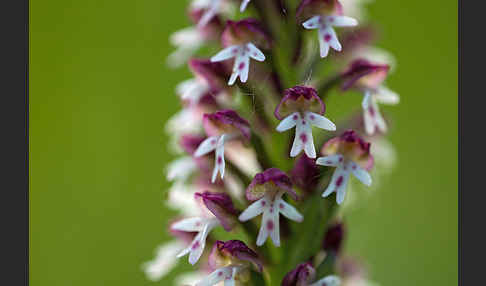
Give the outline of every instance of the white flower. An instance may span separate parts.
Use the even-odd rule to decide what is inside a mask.
[[[189,58],[205,43],[205,39],[202,33],[197,29],[193,27],[188,27],[175,32],[171,35],[169,40],[177,49],[167,57],[167,62],[170,67],[178,67],[186,63]]]
[[[384,133],[387,129],[386,123],[381,114],[378,108],[378,103],[393,105],[399,104],[399,95],[382,85],[374,90],[370,89],[366,89],[364,97],[362,103],[364,123],[367,134],[371,135],[375,133],[375,130],[378,130]]]
[[[195,157],[199,157],[204,155],[210,152],[215,151],[215,165],[213,170],[211,182],[214,183],[216,178],[219,171],[221,179],[225,178],[224,177],[225,167],[224,150],[225,138],[229,135],[223,134],[219,136],[213,136],[209,137],[202,142],[198,147],[194,154]]]
[[[262,62],[266,59],[264,55],[253,43],[247,43],[242,45],[233,45],[226,48],[221,51],[211,58],[211,62],[217,62],[235,58],[233,67],[232,74],[228,82],[229,85],[233,85],[239,76],[242,83],[246,82],[248,78],[250,57],[258,61]]]
[[[296,112],[289,115],[280,122],[276,129],[279,133],[290,129],[296,126],[296,131],[294,140],[290,154],[291,157],[296,157],[303,149],[308,158],[316,158],[316,153],[312,133],[312,125],[322,129],[332,131],[336,130],[335,124],[325,117],[316,113],[308,111],[303,112],[303,114]]]
[[[193,217],[191,218],[184,219],[175,223],[171,227],[172,229],[180,231],[193,232],[198,232],[198,233],[188,247],[182,250],[177,256],[178,258],[189,254],[189,262],[193,265],[198,261],[202,254],[205,247],[206,239],[209,233],[212,229],[220,224],[218,220],[214,217]]]
[[[167,165],[167,180],[170,181],[176,180],[179,181],[184,181],[195,171],[197,167],[192,157],[187,156],[183,156],[173,161]]]
[[[251,219],[263,213],[262,221],[257,239],[256,246],[262,246],[269,236],[269,234],[275,246],[280,246],[279,221],[279,213],[290,219],[299,222],[303,221],[303,216],[292,206],[284,201],[281,196],[286,192],[284,191],[278,191],[276,195],[271,192],[266,192],[264,197],[254,202],[239,215],[239,220],[243,222]]]
[[[177,263],[177,260],[173,258],[178,253],[184,248],[184,244],[179,241],[171,241],[171,242],[161,245],[157,248],[156,257],[152,260],[143,264],[142,268],[145,273],[150,280],[155,281],[159,280],[173,269]]]
[[[331,47],[337,51],[341,51],[342,47],[332,26],[339,27],[344,27],[355,26],[359,23],[355,19],[347,16],[329,15],[331,16],[316,16],[312,17],[306,21],[302,24],[305,29],[318,29],[318,36],[320,48],[320,56],[323,58],[327,56],[329,51],[329,47]]]
[[[316,160],[316,164],[324,166],[330,166],[337,167],[334,172],[329,185],[322,195],[324,197],[328,197],[331,193],[336,192],[337,194],[337,203],[340,204],[343,202],[346,194],[346,187],[351,173],[359,180],[365,185],[370,186],[372,182],[371,177],[367,171],[362,168],[356,163],[349,159],[345,160],[343,154],[336,154],[324,157],[321,157]]]

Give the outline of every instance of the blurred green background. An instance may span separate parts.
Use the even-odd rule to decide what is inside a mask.
[[[163,209],[161,192],[169,186],[163,176],[164,165],[172,158],[166,150],[167,138],[163,131],[164,122],[180,107],[173,90],[177,83],[189,77],[188,69],[168,70],[164,59],[173,49],[168,43],[168,37],[172,32],[188,25],[185,15],[186,1],[149,0],[137,1],[88,0],[80,1],[30,1],[30,282],[32,286],[89,285],[153,285],[140,270],[140,264],[153,258],[155,247],[168,238],[165,230],[168,211]],[[396,107],[385,108],[394,117],[394,129],[390,137],[398,152],[399,161],[393,173],[384,180],[378,193],[365,201],[367,205],[352,212],[348,217],[349,229],[348,252],[359,255],[369,263],[372,279],[383,285],[457,285],[457,2],[433,0],[386,1],[382,0],[369,4],[369,18],[382,27],[382,37],[378,44],[393,53],[398,61],[397,69],[387,82],[390,87],[401,94],[402,102]],[[158,285],[169,285],[170,277]]]

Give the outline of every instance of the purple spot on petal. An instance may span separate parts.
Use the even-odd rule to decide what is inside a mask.
[[[343,157],[339,157],[339,162],[342,162],[343,161]]]
[[[192,246],[191,248],[194,250],[198,248],[199,248],[200,244],[199,241],[196,241]]]
[[[353,165],[352,168],[354,170],[356,170],[357,166],[355,165]]]
[[[336,184],[338,187],[342,185],[343,179],[344,179],[343,176],[339,176],[336,182]]]
[[[279,205],[280,210],[281,209],[285,208],[284,207],[284,206],[281,202]]]
[[[303,119],[302,124],[305,125],[306,123],[305,119],[304,121]]]
[[[310,119],[313,120],[315,119],[315,116],[314,115],[310,115]]]
[[[271,231],[272,229],[273,231],[274,226],[273,221],[269,220],[268,220],[266,224],[267,229]]]
[[[298,118],[299,117],[295,114],[292,118],[293,120],[297,120]]]
[[[330,161],[326,161],[326,164],[332,164],[332,162]]]
[[[262,207],[266,205],[266,202],[265,201],[261,201],[261,205]]]
[[[216,139],[212,139],[210,143],[213,145],[217,144],[216,143]]]
[[[373,107],[371,105],[368,109],[369,112],[371,117],[374,117],[375,115],[375,111]]]
[[[218,156],[217,160],[217,164],[221,164],[222,162],[222,157],[220,156]]]
[[[334,22],[334,17],[330,17],[328,18],[329,22]]]
[[[323,282],[322,281],[321,286],[326,286],[326,284],[327,283]]]
[[[331,39],[331,35],[329,34],[325,34],[324,36],[324,40],[327,42],[329,42]]]
[[[239,70],[243,70],[245,66],[245,63],[243,62],[239,64],[238,68]]]
[[[223,272],[219,271],[217,275],[221,277],[223,274]]]
[[[303,143],[306,143],[307,141],[307,135],[303,133],[302,133],[299,138],[300,138]]]

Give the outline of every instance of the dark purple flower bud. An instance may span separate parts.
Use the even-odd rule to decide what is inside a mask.
[[[194,74],[198,77],[202,78],[209,84],[211,93],[216,94],[220,90],[227,89],[227,85],[226,83],[227,79],[231,74],[229,69],[223,63],[219,62],[212,62],[208,59],[190,59],[189,62],[189,67]]]
[[[338,137],[333,138],[327,141],[321,149],[321,153],[323,156],[327,156],[336,154],[340,154],[344,156],[344,160],[350,160],[358,164],[362,168],[369,171],[373,166],[373,157],[370,153],[370,143],[365,141],[353,130],[346,130],[343,134]]]
[[[272,192],[276,194],[279,191],[283,191],[291,195],[294,200],[298,199],[297,195],[292,188],[292,183],[290,178],[282,171],[276,168],[269,168],[263,172],[256,174],[252,181],[246,190],[246,196],[248,200],[253,201],[261,198],[268,192]]]
[[[291,178],[295,185],[301,188],[307,192],[312,192],[317,185],[320,177],[320,172],[318,167],[313,159],[309,158],[305,155],[301,155],[295,163],[294,167],[291,172]]]
[[[258,20],[252,18],[248,18],[238,21],[234,21],[228,20],[227,22],[221,38],[223,46],[226,47],[234,45],[242,45],[250,42],[259,47],[265,49],[270,49],[272,42],[271,38],[269,34],[263,26]]]
[[[342,223],[338,223],[331,225],[328,229],[324,237],[323,243],[322,245],[324,250],[338,254],[341,248],[342,242],[344,238],[345,232],[344,227]]]
[[[306,286],[310,284],[310,282],[314,279],[315,275],[315,270],[310,262],[306,262],[298,265],[297,267],[286,274],[282,281],[281,286]]]
[[[227,109],[219,111],[209,114],[204,114],[203,119],[203,125],[206,132],[208,136],[218,136],[222,134],[226,134],[230,136],[234,136],[243,137],[249,139],[251,135],[250,127],[248,122],[237,114],[234,110]]]
[[[341,75],[342,81],[341,89],[346,90],[353,87],[358,89],[363,87],[375,89],[386,77],[390,68],[388,64],[375,64],[363,59],[358,59],[353,61],[347,71],[346,71]]]
[[[338,0],[302,0],[297,8],[296,16],[299,23],[304,21],[316,15],[333,15],[331,14],[339,15],[343,14],[342,6]]]
[[[201,142],[205,140],[205,137],[199,135],[189,134],[185,134],[181,136],[179,143],[183,150],[187,153],[191,155],[192,155],[201,143]]]
[[[263,268],[262,264],[256,252],[251,249],[243,242],[239,240],[229,240],[225,242],[217,240],[209,256],[209,264],[212,269],[216,269],[225,266],[229,264],[228,261],[232,264],[246,264],[251,263],[261,272]]]
[[[236,222],[236,216],[238,212],[234,207],[231,198],[227,194],[223,193],[218,193],[206,191],[202,193],[195,193],[196,199],[200,198],[209,211],[214,214],[221,224],[226,231],[230,231],[234,226]]]
[[[317,113],[321,115],[325,113],[325,104],[324,104],[314,88],[306,86],[295,86],[284,91],[284,96],[276,108],[274,114],[277,119],[281,120],[287,116],[294,112],[298,112],[302,113],[306,111],[309,111]]]

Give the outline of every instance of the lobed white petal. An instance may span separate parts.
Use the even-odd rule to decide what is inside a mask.
[[[370,186],[372,182],[372,179],[369,173],[354,162],[350,161],[352,162],[349,162],[349,166],[354,176],[364,184],[367,186]]]
[[[331,166],[336,167],[342,164],[343,160],[343,156],[340,154],[335,154],[333,155],[326,156],[324,157],[320,157],[316,160],[316,164],[324,166]]]
[[[196,286],[212,286],[222,281],[227,277],[232,275],[232,268],[234,267],[228,266],[217,269],[210,274],[202,280],[197,283],[196,282]]]
[[[284,201],[284,200],[281,199],[277,202],[276,203],[278,208],[281,214],[290,219],[294,221],[301,222],[303,221],[303,215],[298,212],[296,208],[289,204]]]
[[[339,277],[334,275],[329,275],[309,285],[310,286],[319,286],[323,285],[330,286],[339,286],[341,283],[341,281]]]
[[[282,132],[290,129],[296,126],[297,122],[300,118],[298,111],[293,113],[283,119],[276,128],[276,129],[278,132]]]
[[[239,216],[239,220],[243,222],[251,219],[261,214],[268,207],[269,203],[269,202],[265,197],[256,201],[246,208]]]
[[[347,27],[354,26],[358,25],[358,21],[356,19],[346,16],[341,16],[333,15],[331,16],[327,16],[325,19],[326,23],[333,26],[340,27]]]
[[[193,218],[189,218],[181,220],[175,223],[171,226],[172,229],[181,231],[192,232],[198,232],[202,230],[205,224],[205,220],[200,217],[191,217]]]
[[[321,18],[321,16],[314,16],[304,22],[302,24],[305,29],[316,29],[320,27],[321,23],[320,24]]]
[[[204,140],[198,147],[194,153],[195,158],[196,157],[199,157],[204,155],[215,150],[217,146],[218,138],[217,136],[211,136]]]
[[[373,95],[377,102],[385,104],[394,105],[398,104],[400,100],[399,95],[393,91],[384,86],[380,86],[379,88],[378,86],[377,92]]]
[[[307,111],[309,112],[306,112],[306,119],[313,125],[319,128],[326,130],[335,131],[336,129],[336,125],[331,121],[327,118],[319,114],[311,112]]]
[[[256,60],[261,62],[265,61],[265,56],[261,50],[256,47],[253,43],[247,43],[246,47],[248,48],[248,52],[250,57]]]
[[[225,48],[212,57],[210,58],[211,62],[217,62],[224,61],[226,60],[234,57],[241,52],[242,47],[238,45],[234,45]]]

